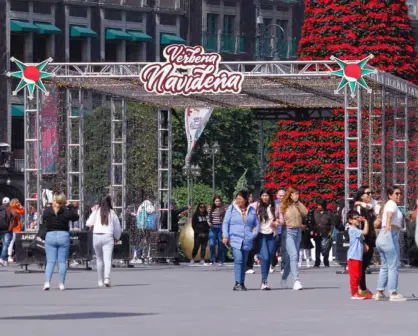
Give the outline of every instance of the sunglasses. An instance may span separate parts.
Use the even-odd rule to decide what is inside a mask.
[[[371,192],[366,192],[363,194],[371,195],[374,193],[370,191]]]
[[[206,206],[203,205],[199,206],[199,208],[206,208],[204,207]]]
[[[403,194],[400,192],[397,192],[393,193],[397,196],[399,196]]]

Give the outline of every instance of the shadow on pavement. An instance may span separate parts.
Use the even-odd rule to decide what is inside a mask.
[[[147,316],[158,315],[154,313],[130,313],[108,312],[85,312],[83,313],[79,313],[57,314],[41,315],[23,316],[18,316],[0,317],[0,320],[77,320],[92,319],[113,318],[134,317]]]
[[[97,289],[98,290],[103,290],[108,288],[90,287],[81,287],[79,288],[66,288],[66,291],[70,291],[85,290],[93,290]],[[148,286],[151,284],[117,284],[111,286],[112,288],[123,287],[135,287],[144,286]]]

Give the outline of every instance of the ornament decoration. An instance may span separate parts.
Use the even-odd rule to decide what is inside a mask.
[[[8,72],[6,76],[11,77],[19,78],[20,81],[16,88],[12,93],[13,95],[17,95],[18,92],[26,87],[27,87],[29,93],[28,97],[31,101],[33,98],[33,94],[36,87],[40,89],[48,97],[49,93],[46,89],[42,81],[42,80],[56,75],[53,73],[48,73],[42,70],[54,59],[50,58],[40,63],[28,63],[26,64],[12,57],[11,62],[15,63],[20,70],[12,73]]]
[[[377,73],[377,69],[365,69],[366,63],[375,56],[371,54],[363,59],[359,61],[344,61],[339,59],[334,56],[331,56],[331,60],[336,61],[340,68],[339,70],[333,71],[332,70],[331,74],[342,78],[342,79],[338,87],[333,93],[338,93],[347,85],[349,85],[351,91],[351,95],[354,99],[357,84],[361,86],[366,89],[368,93],[371,93],[372,91],[368,86],[363,77],[373,73],[373,74]]]

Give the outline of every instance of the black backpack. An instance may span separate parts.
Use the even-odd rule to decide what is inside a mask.
[[[4,206],[1,206],[0,209],[0,232],[4,232],[9,231],[10,221],[10,219],[7,213],[7,211],[8,207]]]

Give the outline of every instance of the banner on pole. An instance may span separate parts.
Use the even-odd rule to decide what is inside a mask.
[[[186,108],[185,113],[185,127],[188,146],[186,158],[186,165],[189,165],[192,151],[198,140],[203,132],[206,125],[209,120],[213,110],[212,108]]]

